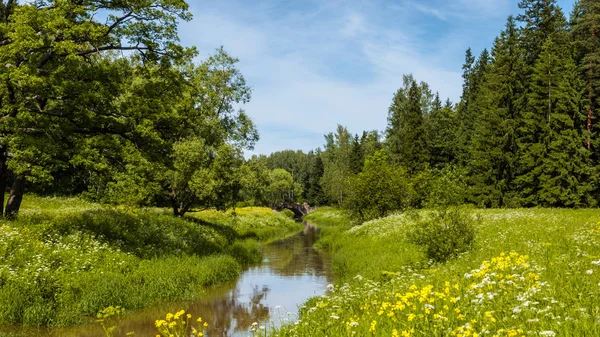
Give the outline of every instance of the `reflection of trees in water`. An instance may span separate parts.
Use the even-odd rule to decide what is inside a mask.
[[[247,303],[244,298],[240,298],[240,290],[237,288],[225,297],[210,302],[197,309],[210,324],[208,331],[210,336],[228,336],[235,331],[248,331],[253,322],[269,320],[269,308],[262,303],[266,298],[270,290],[267,286],[260,287],[256,285]]]
[[[327,275],[328,268],[322,255],[312,248],[318,237],[318,231],[313,227],[307,225],[306,229],[301,234],[271,244],[264,247],[264,254],[272,259],[270,265],[278,274],[285,276],[296,276],[307,275],[320,276]]]

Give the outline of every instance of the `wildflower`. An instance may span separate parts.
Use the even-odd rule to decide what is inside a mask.
[[[593,274],[593,270],[588,270],[585,272],[589,275],[592,275]]]
[[[376,327],[377,321],[373,320],[371,323],[369,331],[372,332],[376,330]]]
[[[549,330],[547,331],[543,331],[539,333],[542,336],[552,337],[556,336],[556,333],[553,331],[549,331]]]

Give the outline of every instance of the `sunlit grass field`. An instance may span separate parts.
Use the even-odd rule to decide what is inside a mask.
[[[173,217],[167,209],[102,206],[77,199],[26,196],[17,221],[0,220],[0,325],[60,326],[85,322],[107,306],[119,306],[128,310],[164,302],[195,299],[202,296],[204,287],[230,280],[238,276],[245,264],[261,262],[260,242],[298,231],[303,227],[286,216],[266,208],[238,209],[235,217],[229,213],[208,211],[183,218]]]
[[[278,331],[270,331],[268,335],[289,336],[600,336],[600,212],[596,210],[523,209],[507,210],[473,210],[475,217],[479,216],[476,239],[472,249],[449,262],[436,264],[428,260],[422,248],[410,243],[406,234],[415,224],[415,215],[410,212],[373,221],[352,228],[342,212],[334,209],[321,209],[306,218],[322,228],[321,248],[332,252],[338,281],[329,294],[309,301],[304,307],[299,321]],[[419,217],[427,216],[427,211],[418,211]]]

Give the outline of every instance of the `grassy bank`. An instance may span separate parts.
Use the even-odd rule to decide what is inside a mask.
[[[238,210],[238,216],[216,212],[206,212],[184,219],[172,217],[165,209],[135,209],[120,207],[107,207],[75,199],[55,198],[43,198],[28,196],[17,221],[0,221],[0,324],[48,325],[53,326],[80,323],[104,308],[112,305],[132,309],[167,301],[191,300],[202,295],[202,288],[229,280],[240,274],[243,264],[256,263],[261,260],[259,240],[265,240],[299,229],[299,225],[284,215],[265,209]]]
[[[596,210],[564,210],[544,209],[490,210],[474,211],[480,215],[474,247],[468,252],[448,262],[435,264],[428,261],[423,248],[412,244],[406,235],[415,224],[415,217],[409,214],[395,215],[350,228],[340,211],[323,209],[309,215],[308,220],[323,227],[322,247],[332,253],[339,281],[333,292],[327,296],[311,300],[305,307],[299,324],[287,326],[271,335],[284,336],[342,336],[346,335],[371,336],[600,336],[600,213]],[[420,216],[427,216],[423,210]]]

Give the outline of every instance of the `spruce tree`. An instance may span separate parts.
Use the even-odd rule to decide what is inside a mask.
[[[361,145],[358,135],[355,135],[352,141],[350,156],[349,160],[350,170],[353,174],[357,174],[361,172],[364,164],[364,162]]]
[[[525,25],[522,30],[525,62],[528,68],[528,72],[531,73],[541,52],[546,40],[557,31],[565,28],[566,24],[562,11],[555,0],[521,0],[518,5],[525,12],[516,18]]]
[[[472,137],[475,127],[475,121],[481,113],[480,107],[477,103],[480,90],[484,77],[488,69],[490,61],[490,56],[488,50],[484,49],[468,74],[468,78],[466,71],[464,76],[465,85],[463,85],[463,95],[457,113],[456,120],[458,124],[455,129],[456,133],[456,160],[458,164],[465,165],[469,160],[470,152],[469,148],[472,141]],[[465,68],[469,61],[467,58],[467,62],[463,68]]]
[[[546,154],[541,163],[541,169],[539,173],[539,188],[537,192],[538,204],[543,206],[562,207],[569,207],[590,206],[594,204],[589,198],[589,193],[593,188],[594,180],[589,152],[585,148],[584,136],[576,126],[574,118],[577,118],[582,98],[578,90],[580,86],[576,65],[569,52],[568,48],[549,40],[545,45],[534,72],[533,78],[535,86],[532,90],[539,107],[543,106],[547,112],[547,140],[542,143],[546,146]]]
[[[401,135],[400,159],[403,166],[407,168],[409,172],[413,173],[417,172],[425,167],[428,160],[426,133],[425,132],[423,122],[423,115],[421,101],[421,90],[415,81],[413,82],[408,93],[408,101],[405,119],[406,124]]]
[[[389,110],[388,127],[386,130],[386,143],[391,160],[398,164],[404,165],[411,170],[416,170],[424,165],[427,160],[427,149],[426,134],[424,124],[424,116],[428,116],[433,109],[433,104],[434,96],[431,92],[427,83],[421,82],[419,85],[412,75],[405,75],[403,79],[403,85],[396,93]]]
[[[486,74],[477,103],[481,112],[477,117],[471,148],[470,168],[472,172],[471,182],[473,186],[472,191],[472,201],[482,206],[493,207],[514,206],[514,188],[513,184],[516,165],[516,131],[519,115],[522,109],[524,92],[524,65],[522,57],[523,53],[519,41],[519,34],[514,17],[509,17],[506,28],[496,40],[493,51],[493,61],[490,71]]]
[[[596,115],[600,108],[600,2],[593,0],[580,0],[576,5],[572,20],[572,29],[576,53],[575,57],[580,71],[580,77],[585,83],[585,92],[586,102],[585,106],[586,114],[586,118],[585,122],[582,126],[586,134],[586,145],[589,150],[592,150],[592,157],[597,164],[600,158],[600,148],[596,138],[598,131],[598,125],[596,121]]]
[[[566,29],[566,20],[559,10],[553,20],[546,18],[530,18],[539,26],[544,26],[549,29],[548,25],[543,25],[544,21],[551,21],[555,28],[554,32],[547,31],[546,35],[540,35],[539,28],[532,34],[537,37],[535,41],[543,44],[537,57],[537,61],[532,68],[532,74],[528,81],[526,104],[521,116],[518,131],[518,176],[515,182],[518,190],[520,204],[527,206],[535,206],[539,204],[539,194],[541,173],[544,169],[542,163],[546,157],[550,138],[550,116],[556,103],[557,96],[556,92],[564,72],[563,65],[570,60],[570,52],[568,46],[568,35]],[[544,6],[539,9],[543,13]]]

